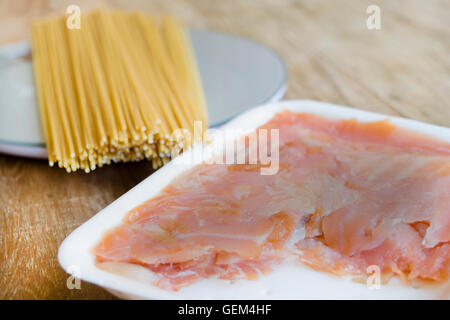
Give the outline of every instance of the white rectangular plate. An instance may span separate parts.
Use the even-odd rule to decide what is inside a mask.
[[[127,212],[147,200],[155,196],[177,176],[194,166],[176,163],[172,161],[147,178],[101,211],[70,234],[59,247],[58,258],[61,265],[67,272],[72,273],[83,280],[96,284],[123,298],[166,299],[371,299],[450,299],[450,282],[430,289],[418,289],[405,286],[395,279],[377,289],[369,289],[364,285],[313,270],[305,266],[281,266],[272,272],[256,281],[240,280],[231,283],[224,280],[211,279],[201,280],[176,292],[163,290],[151,285],[150,280],[154,274],[142,267],[128,264],[113,264],[118,273],[107,272],[98,268],[95,264],[95,257],[90,251],[100,240],[105,231],[120,224]],[[444,141],[450,142],[450,129],[407,119],[398,118],[320,102],[305,100],[295,100],[269,104],[251,109],[221,127],[223,129],[237,128],[252,131],[272,118],[275,113],[285,110],[310,113],[337,119],[356,119],[363,122],[390,119],[394,125],[430,135]],[[190,157],[194,149],[184,153],[181,157]]]

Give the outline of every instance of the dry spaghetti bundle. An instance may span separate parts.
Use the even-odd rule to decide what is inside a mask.
[[[65,18],[54,18],[34,22],[32,29],[33,64],[41,116],[45,134],[50,166],[57,164],[70,172],[81,168],[87,172],[112,162],[126,161],[151,160],[155,169],[170,160],[171,151],[185,147],[172,135],[178,128],[193,132],[195,121],[201,121],[204,129],[207,124],[207,115],[202,86],[193,52],[187,32],[181,24],[171,17],[164,17],[161,22],[146,14],[99,10],[82,16],[79,30],[67,28]]]

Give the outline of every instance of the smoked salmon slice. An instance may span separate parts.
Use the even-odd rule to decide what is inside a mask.
[[[433,281],[446,281],[450,274],[450,144],[410,131],[396,127],[387,120],[365,123],[354,120],[333,120],[310,114],[283,111],[257,130],[279,129],[279,168],[276,174],[262,176],[257,165],[241,164],[201,164],[177,178],[158,195],[129,212],[120,225],[108,231],[93,250],[98,262],[124,262],[144,266],[158,276],[154,285],[170,290],[177,290],[203,278],[215,278],[227,280],[256,279],[274,269],[279,264],[289,259],[316,269],[340,275],[364,275],[369,266],[377,265],[384,274],[396,274],[406,282],[421,279]]]

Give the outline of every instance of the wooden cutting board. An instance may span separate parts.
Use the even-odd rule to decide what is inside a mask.
[[[286,0],[243,1],[175,0],[138,1],[134,0],[99,1],[47,1],[3,0],[0,4],[0,45],[28,38],[31,19],[53,13],[63,13],[69,4],[78,4],[83,11],[100,5],[119,8],[144,10],[154,13],[170,13],[183,19],[189,26],[227,32],[250,38],[263,43],[277,51],[286,62],[289,75],[287,98],[296,99],[302,98],[320,100],[388,114],[406,117],[450,127],[450,1],[405,0],[401,1],[376,0],[381,10],[381,30],[368,30],[366,8],[375,1],[355,0],[338,1],[324,0],[290,1]],[[81,173],[69,174],[62,170],[48,167],[47,162],[0,155],[0,299],[109,299],[113,296],[98,287],[83,282],[80,289],[67,289],[68,275],[59,267],[56,257],[58,246],[69,233],[101,209],[153,172],[149,163],[111,165],[88,174]]]

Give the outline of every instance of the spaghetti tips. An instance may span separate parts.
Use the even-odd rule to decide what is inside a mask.
[[[171,17],[164,17],[160,27],[153,17],[140,13],[126,13],[118,11],[98,10],[81,16],[81,29],[67,29],[65,18],[54,18],[33,22],[32,34],[33,65],[41,118],[44,130],[50,166],[56,164],[70,172],[80,169],[88,172],[111,162],[124,162],[150,159],[155,169],[169,161],[173,150],[186,149],[172,133],[181,128],[193,133],[194,121],[201,121],[204,129],[208,123],[206,106],[200,77],[188,34],[183,25]]]

